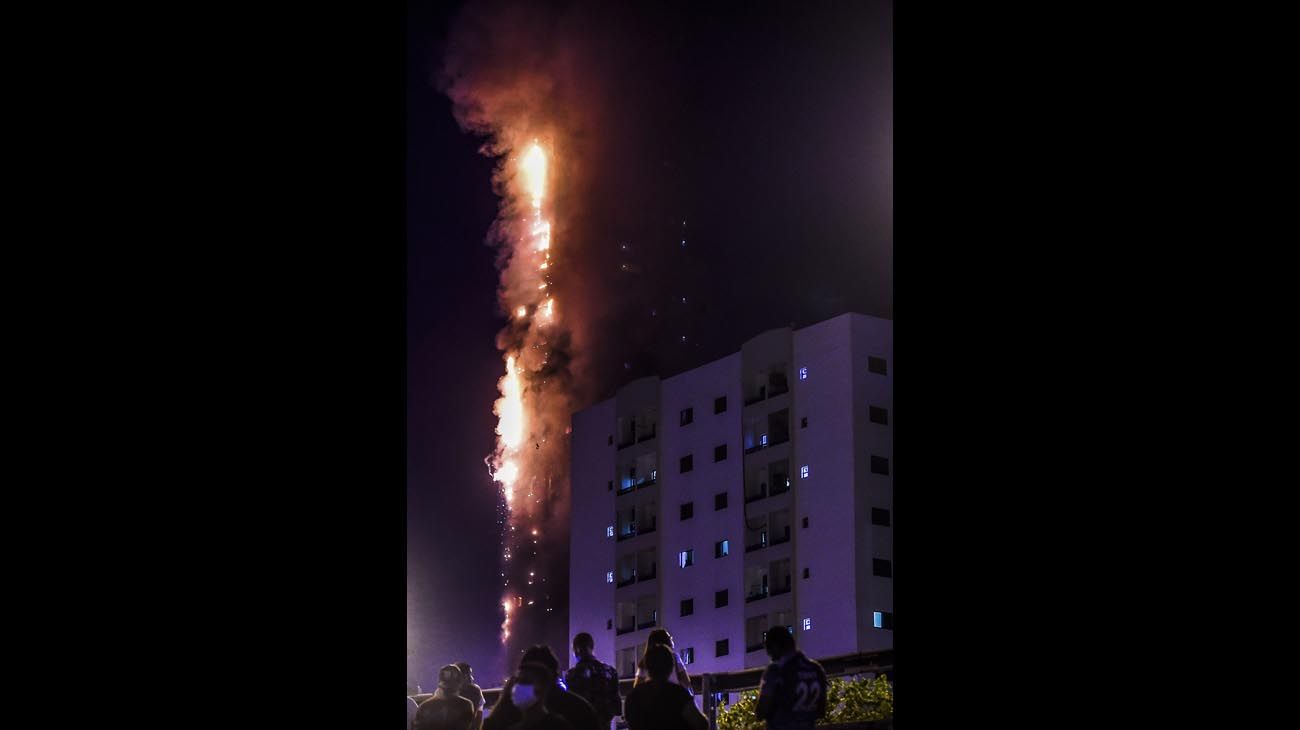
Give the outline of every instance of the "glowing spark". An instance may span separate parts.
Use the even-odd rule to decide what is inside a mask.
[[[522,318],[526,316],[526,306],[520,306],[517,310],[517,317]]]

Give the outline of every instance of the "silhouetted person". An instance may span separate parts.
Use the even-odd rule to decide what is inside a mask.
[[[558,661],[551,649],[544,645],[535,645],[524,652],[518,665],[521,672],[526,669],[539,671],[544,674],[539,680],[534,672],[528,675],[533,685],[544,685],[543,699],[545,708],[549,713],[566,720],[573,730],[599,730],[596,714],[590,704],[582,698],[558,685]],[[515,677],[503,689],[502,695],[482,725],[484,730],[508,730],[523,719],[523,709],[516,703],[511,684],[517,683]],[[519,690],[526,694],[538,692],[539,686],[534,686],[530,689]]]
[[[692,696],[684,687],[669,681],[675,665],[673,652],[666,646],[659,644],[647,647],[643,660],[649,679],[637,684],[626,699],[624,715],[631,730],[708,730],[708,720],[696,707]]]
[[[440,670],[438,688],[431,698],[420,704],[412,725],[413,730],[469,730],[474,716],[473,705],[458,694],[463,679],[459,668],[454,665],[447,665]]]
[[[622,715],[622,700],[620,696],[617,671],[613,667],[600,662],[594,655],[594,638],[588,633],[583,632],[576,635],[573,641],[574,656],[578,661],[565,675],[565,682],[569,691],[586,699],[593,707],[601,730],[608,730],[613,717]]]
[[[683,687],[693,696],[689,675],[679,656],[675,653],[673,640],[667,629],[655,629],[647,636],[647,652],[651,646],[663,646],[667,648],[674,659],[674,668],[669,677],[668,681]],[[643,656],[638,665],[638,672],[634,682],[634,686],[649,680],[649,676]]]
[[[764,646],[772,662],[763,673],[756,711],[758,719],[765,720],[768,730],[813,730],[815,723],[826,714],[827,679],[823,668],[796,648],[794,638],[785,626],[777,626],[768,630]]]
[[[560,690],[550,669],[539,663],[523,662],[514,676],[509,679],[503,688],[501,697],[488,720],[489,724],[498,717],[498,712],[506,709],[501,703],[509,703],[507,712],[518,718],[508,726],[508,730],[573,730],[573,726],[564,718],[548,709],[547,704],[552,694]],[[503,723],[510,719],[502,714],[498,722]]]
[[[471,664],[462,661],[455,664],[462,672],[462,684],[459,692],[460,696],[470,701],[475,710],[475,716],[470,730],[480,730],[483,719],[483,710],[485,703],[483,692],[479,686],[475,683]]]

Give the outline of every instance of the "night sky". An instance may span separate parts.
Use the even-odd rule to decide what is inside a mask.
[[[472,18],[503,18],[502,27],[524,28],[517,57],[496,51],[476,60],[506,74],[519,59],[555,72],[555,104],[574,129],[572,184],[559,201],[573,223],[554,243],[569,256],[562,303],[581,318],[584,335],[583,403],[608,397],[625,381],[648,374],[670,375],[734,352],[743,341],[771,327],[809,324],[849,311],[892,318],[892,89],[891,4],[886,2],[772,4],[761,11],[725,4],[648,3],[631,8],[575,3],[538,4],[468,3]],[[481,685],[495,687],[501,678],[497,492],[482,461],[494,445],[492,405],[503,364],[494,337],[505,321],[496,301],[495,252],[483,242],[498,208],[491,181],[494,162],[477,152],[483,140],[461,130],[437,81],[452,39],[465,28],[460,8],[412,2],[408,7],[407,98],[408,591],[409,679],[431,689],[438,666],[461,658],[474,664]]]

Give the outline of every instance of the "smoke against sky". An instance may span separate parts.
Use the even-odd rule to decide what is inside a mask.
[[[745,339],[771,327],[808,324],[848,311],[892,317],[892,74],[889,3],[823,3],[781,10],[722,4],[474,3],[447,17],[412,10],[408,134],[409,176],[411,463],[409,479],[412,677],[427,683],[437,665],[462,655],[481,665],[497,661],[493,615],[500,614],[497,530],[489,500],[496,496],[481,459],[492,451],[493,404],[504,365],[492,347],[526,341],[503,305],[534,295],[535,270],[511,268],[507,244],[529,211],[512,202],[518,152],[535,138],[551,152],[547,205],[556,264],[550,273],[564,334],[550,343],[568,405],[547,412],[566,425],[569,411],[608,396],[622,383],[645,374],[670,375],[735,351]],[[564,657],[562,632],[546,637]],[[495,667],[479,675],[488,684],[498,681]],[[567,537],[567,526],[554,525],[556,539]]]

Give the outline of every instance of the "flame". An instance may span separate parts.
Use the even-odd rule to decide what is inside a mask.
[[[545,191],[545,182],[547,167],[547,162],[545,154],[540,145],[535,142],[524,156],[521,165],[524,176],[524,185],[525,189],[531,197],[534,209],[540,209]]]
[[[524,417],[520,377],[514,356],[508,356],[507,361],[507,372],[499,382],[499,387],[503,397],[497,401],[496,410],[499,420],[496,432],[501,437],[501,443],[508,449],[513,449],[519,446],[522,441],[524,428]]]

